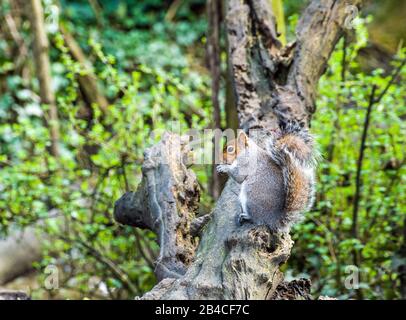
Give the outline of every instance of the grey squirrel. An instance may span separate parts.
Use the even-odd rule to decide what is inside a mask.
[[[224,163],[218,165],[216,170],[227,174],[241,186],[239,197],[241,208],[239,219],[240,225],[247,220],[257,224],[265,224],[272,230],[277,230],[288,232],[293,224],[300,220],[303,212],[310,209],[314,200],[315,169],[318,157],[313,138],[308,131],[294,122],[287,123],[280,123],[280,130],[274,131],[265,140],[265,146],[261,147],[251,139],[242,131],[238,134],[237,139],[228,142],[223,151],[223,157]]]

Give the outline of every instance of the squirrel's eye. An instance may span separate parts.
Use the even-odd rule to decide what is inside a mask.
[[[228,146],[227,149],[227,153],[231,153],[230,154],[234,153],[235,149],[234,150],[234,146]]]

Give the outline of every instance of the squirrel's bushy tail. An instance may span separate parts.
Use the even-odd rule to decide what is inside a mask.
[[[302,213],[310,209],[314,201],[315,185],[315,173],[314,173],[318,158],[318,153],[315,145],[313,136],[308,132],[308,130],[293,122],[285,122],[280,125],[281,130],[281,134],[279,138],[271,142],[268,148],[268,152],[273,160],[279,165],[282,171],[283,175],[285,194],[284,214],[282,224],[288,227],[302,218]]]

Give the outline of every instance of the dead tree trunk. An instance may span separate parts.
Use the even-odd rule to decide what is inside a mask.
[[[309,299],[310,285],[308,281],[283,282],[283,274],[278,268],[287,261],[293,242],[288,234],[271,232],[264,226],[254,226],[250,224],[240,226],[235,222],[240,210],[238,198],[239,186],[233,181],[228,182],[210,216],[195,218],[196,206],[199,196],[195,174],[183,162],[188,153],[187,145],[178,135],[166,134],[160,143],[147,150],[143,167],[143,180],[137,191],[125,194],[115,205],[115,217],[118,222],[138,227],[150,229],[157,233],[161,248],[155,272],[160,282],[141,298],[149,299]],[[257,128],[268,130],[278,128],[278,118],[293,119],[308,127],[314,109],[317,82],[325,70],[330,55],[342,33],[345,19],[345,7],[350,4],[359,5],[361,1],[327,0],[313,0],[303,14],[298,24],[296,42],[285,47],[279,43],[270,0],[229,0],[226,9],[226,25],[229,49],[229,62],[240,126],[246,130]],[[209,220],[201,232],[200,228],[205,220]],[[196,237],[200,231],[201,235],[199,245]]]
[[[26,6],[30,9],[27,14],[30,18],[32,31],[34,36],[34,57],[37,75],[39,82],[41,103],[50,106],[47,115],[47,123],[50,131],[51,145],[51,154],[56,157],[59,155],[59,149],[58,145],[59,139],[59,126],[58,113],[55,101],[52,85],[51,70],[49,58],[49,44],[45,28],[43,6],[42,8],[41,0],[31,0],[29,6]]]

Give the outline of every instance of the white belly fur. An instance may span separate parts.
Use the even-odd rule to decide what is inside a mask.
[[[239,195],[239,200],[244,214],[249,214],[247,206],[247,196],[245,188],[246,188],[246,182],[243,182],[241,185],[241,187]]]

